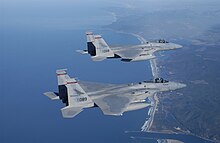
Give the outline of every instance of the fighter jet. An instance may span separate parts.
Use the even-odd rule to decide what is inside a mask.
[[[49,92],[43,93],[48,97],[53,100],[61,100],[66,106],[61,109],[62,114],[64,118],[72,118],[87,108],[99,107],[105,115],[110,115],[119,116],[123,114],[124,112],[136,110],[144,108],[151,105],[146,99],[147,97],[152,96],[157,92],[171,91],[185,87],[186,85],[181,83],[171,82],[161,79],[163,78],[158,78],[153,81],[145,81],[137,83],[125,84],[107,84],[90,82],[82,81],[78,81],[74,78],[70,78],[65,69],[56,70],[58,82],[58,92]]]
[[[154,53],[158,51],[167,50],[172,50],[181,48],[182,46],[177,44],[166,42],[168,41],[162,40],[158,40],[150,42],[147,42],[143,44],[138,45],[126,46],[109,46],[102,37],[101,35],[95,35],[94,36],[92,32],[88,32],[86,33],[87,37],[87,50],[78,50],[76,51],[82,54],[90,54],[93,61],[101,61],[105,59],[116,58],[121,58],[121,61],[130,62],[148,60],[154,58],[155,58]]]

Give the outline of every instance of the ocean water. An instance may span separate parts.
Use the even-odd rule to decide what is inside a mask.
[[[126,113],[121,117],[104,116],[100,109],[87,109],[73,119],[63,119],[60,110],[64,105],[59,101],[51,101],[42,94],[47,91],[57,91],[57,82],[55,70],[61,68],[68,68],[69,75],[79,79],[98,82],[119,83],[126,83],[142,81],[146,79],[150,76],[150,72],[146,70],[148,63],[134,63],[130,64],[120,62],[120,60],[110,60],[102,62],[92,62],[89,56],[82,56],[74,50],[86,48],[86,41],[85,32],[91,30],[98,34],[102,34],[109,43],[114,43],[121,44],[126,43],[130,44],[139,42],[135,38],[129,35],[102,29],[101,26],[110,23],[115,18],[101,8],[92,5],[93,11],[88,15],[79,8],[72,11],[70,10],[77,7],[73,4],[67,5],[57,2],[53,3],[52,5],[39,3],[35,1],[29,2],[23,0],[20,4],[16,2],[12,4],[5,2],[4,9],[4,14],[1,18],[5,20],[1,27],[2,34],[0,35],[2,52],[0,57],[1,65],[1,91],[3,91],[1,95],[1,110],[0,126],[1,124],[0,142],[4,143],[23,142],[39,142],[43,143],[54,142],[54,143],[63,141],[68,142],[129,142],[130,138],[124,132],[127,130],[139,130],[147,115],[147,109]],[[91,5],[86,5],[85,8],[91,8]],[[92,17],[93,22],[87,19]],[[100,20],[95,22],[96,18]],[[75,12],[78,12],[78,16]]]
[[[102,112],[98,108],[94,109],[89,109],[84,111],[73,119],[63,119],[60,110],[64,105],[59,101],[51,101],[42,94],[47,91],[57,91],[57,82],[55,70],[61,68],[68,68],[70,76],[89,81],[117,83],[127,83],[147,79],[147,73],[143,64],[139,63],[133,64],[123,63],[117,60],[107,61],[96,63],[92,62],[89,56],[84,56],[75,52],[76,49],[81,49],[86,47],[85,30],[32,30],[20,29],[18,30],[8,30],[4,35],[4,53],[0,60],[4,60],[1,72],[1,79],[3,79],[3,90],[1,108],[2,112],[1,119],[1,142],[5,143],[14,142],[61,142],[63,141],[70,142],[127,142],[131,139],[124,134],[124,130],[139,130],[144,120],[147,113],[146,109],[140,110],[136,112],[132,112],[126,113],[121,117],[104,116]],[[121,36],[131,42],[132,38],[127,35],[122,35],[107,31],[99,31],[106,35],[106,40],[113,35],[116,39]],[[136,68],[131,69],[131,65]]]

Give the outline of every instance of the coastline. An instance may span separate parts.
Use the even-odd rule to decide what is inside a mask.
[[[216,142],[216,141],[200,136],[190,133],[182,131],[181,131],[182,133],[177,132],[173,131],[169,131],[167,130],[166,132],[160,131],[155,131],[151,130],[152,125],[154,121],[154,116],[156,113],[157,107],[159,103],[159,99],[156,93],[154,96],[153,96],[149,99],[151,102],[152,107],[150,109],[149,107],[148,113],[147,113],[149,117],[148,117],[141,127],[141,132],[150,133],[162,134],[177,135],[183,135],[195,137],[201,139],[205,141],[212,142]],[[146,42],[145,38],[138,34],[115,30],[108,27],[103,29],[111,30],[117,33],[121,33],[131,35],[138,39],[142,44]],[[160,72],[158,67],[155,58],[154,60],[150,60],[150,64],[152,72],[152,76],[155,77],[161,75],[159,74]],[[169,139],[162,139],[164,140],[168,142],[169,142]],[[160,142],[161,140],[159,139],[156,141]],[[182,142],[178,140],[177,140],[177,142]],[[115,21],[114,21],[115,23],[118,19]],[[174,137],[173,139],[175,139]]]
[[[131,138],[136,139],[142,139],[146,140],[149,139],[154,139],[158,141],[164,140],[168,141],[167,140],[171,139],[184,142],[184,143],[193,142],[208,143],[212,143],[216,141],[206,139],[196,136],[192,135],[188,135],[180,133],[175,133],[177,134],[171,133],[155,132],[149,131],[151,132],[135,131],[126,131],[125,133],[130,135]]]
[[[159,103],[159,97],[158,99],[157,94],[156,94],[150,98],[151,102],[151,105],[154,105],[149,110],[152,108],[154,110],[150,112],[151,113],[147,115],[151,116],[146,120],[144,124],[141,128],[141,132],[142,131],[150,133],[155,133],[162,134],[160,133],[173,134],[180,134],[193,136],[210,142],[214,142],[216,141],[200,136],[199,136],[190,132],[191,133],[189,133],[185,131],[180,131],[183,133],[180,133],[172,131],[160,132],[162,131],[152,131],[151,128],[152,125],[154,120],[154,116],[157,109],[157,107]],[[150,59],[150,63],[153,77],[159,77],[159,69],[157,65],[156,59],[152,59],[151,61]],[[145,43],[146,41],[141,35],[135,34],[131,34],[134,36],[139,40],[140,40],[141,43]],[[169,141],[167,140],[166,140],[167,142]]]

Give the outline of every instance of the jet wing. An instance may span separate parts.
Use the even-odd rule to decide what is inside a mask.
[[[133,58],[137,56],[141,53],[142,53],[143,50],[141,49],[134,49],[129,48],[116,52],[116,54],[123,58]]]
[[[155,53],[154,48],[145,48],[137,47],[133,48],[134,47],[123,50],[118,51],[114,54],[116,54],[121,57],[123,61],[139,61],[149,59],[155,58],[155,56],[153,56],[154,51]]]
[[[91,92],[96,91],[102,89],[102,90],[107,89],[118,86],[114,84],[104,83],[99,83],[95,82],[81,81],[82,80],[78,81],[78,82],[83,89],[87,92]]]
[[[103,97],[103,96],[99,98],[93,100],[93,102],[95,102],[103,112],[106,115],[113,115],[117,116],[122,115],[123,112],[125,112],[130,103],[133,101],[134,97],[134,95],[133,97],[129,91],[128,93],[118,94],[119,93],[113,94],[111,94]]]
[[[78,81],[78,82],[87,93],[89,93],[89,95],[94,103],[102,110],[105,115],[113,115],[117,116],[121,115],[125,112],[129,110],[130,105],[132,105],[136,100],[140,101],[136,98],[139,96],[135,96],[134,89],[130,88],[129,87],[127,84],[122,85],[108,84],[99,83],[83,81]],[[139,93],[143,95],[142,97],[144,100],[147,96],[151,96],[147,94],[153,94],[151,93]]]
[[[131,92],[128,88],[127,94],[126,92],[120,92],[120,88],[126,87],[127,85],[119,85],[103,83],[99,83],[83,81],[78,81],[79,83],[86,92],[90,92],[91,93],[90,96],[95,104],[98,105],[105,115],[121,115],[126,109],[132,101],[133,100],[132,91]],[[119,90],[119,92],[117,91],[114,90]]]

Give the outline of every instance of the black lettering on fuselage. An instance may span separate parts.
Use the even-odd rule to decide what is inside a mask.
[[[111,50],[107,49],[102,49],[102,52],[105,53],[109,52]]]
[[[79,102],[82,102],[87,101],[87,97],[83,97],[81,98],[77,98],[78,103]]]

